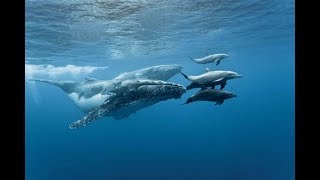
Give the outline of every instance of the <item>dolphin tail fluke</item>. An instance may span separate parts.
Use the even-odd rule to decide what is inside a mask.
[[[189,84],[186,88],[188,90],[200,87],[199,85],[195,83],[193,83]]]
[[[76,82],[68,81],[57,81],[53,80],[41,79],[27,79],[30,81],[35,81],[42,82],[54,85],[59,87],[67,93],[70,93],[74,88],[77,83]]]
[[[180,72],[185,78],[189,80],[189,77],[185,74],[181,72]]]
[[[189,56],[190,59],[194,62],[199,63],[191,57]]]

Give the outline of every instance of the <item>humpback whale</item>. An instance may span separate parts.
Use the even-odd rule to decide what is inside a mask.
[[[175,74],[179,73],[182,68],[181,66],[173,64],[174,65],[161,65],[145,68],[130,72],[123,73],[111,80],[100,80],[92,78],[87,78],[83,81],[79,83],[72,81],[60,81],[41,79],[27,79],[30,81],[38,81],[47,83],[52,84],[57,86],[67,93],[69,97],[83,112],[87,113],[97,106],[101,105],[106,98],[110,96],[109,92],[116,87],[123,81],[129,79],[144,79],[163,80],[167,80],[174,76]]]
[[[111,94],[101,105],[96,107],[80,120],[74,122],[69,126],[72,130],[80,127],[85,126],[95,120],[100,118],[104,116],[115,116],[115,114],[119,114],[123,115],[123,112],[127,112],[126,116],[127,116],[136,111],[155,104],[162,101],[174,98],[176,99],[180,98],[183,93],[187,90],[181,85],[169,82],[158,80],[140,79],[134,80],[130,80],[120,81],[120,85],[108,92]]]
[[[69,128],[74,128],[86,125],[93,120],[103,116],[109,116],[115,119],[122,119],[127,117],[138,110],[152,105],[161,101],[173,98],[180,98],[182,94],[186,91],[184,86],[177,84],[164,81],[170,78],[179,72],[182,67],[177,65],[161,65],[142,69],[135,71],[122,74],[111,80],[100,80],[92,78],[86,78],[83,82],[49,80],[43,79],[29,79],[29,81],[37,81],[51,84],[57,86],[63,90],[83,112],[88,113],[89,114],[82,119],[77,123],[75,123]]]
[[[213,89],[204,89],[206,90],[201,90],[195,94],[193,95],[189,98],[187,100],[184,104],[188,104],[197,101],[207,101],[216,102],[215,106],[216,105],[220,105],[225,101],[223,100],[229,99],[237,96],[235,95],[230,92]]]
[[[215,65],[219,65],[222,59],[227,58],[225,57],[229,57],[229,55],[225,54],[212,54],[214,55],[209,55],[205,57],[201,58],[195,59],[191,57],[189,57],[191,60],[199,64],[215,63],[217,64]]]
[[[185,74],[181,72],[180,72],[184,77],[190,81],[191,81],[191,84],[187,86],[187,90],[195,88],[200,88],[204,89],[208,87],[211,87],[213,90],[217,84],[221,86],[220,89],[221,90],[225,87],[227,80],[229,80],[242,77],[243,76],[238,74],[238,73],[231,71],[221,71],[223,70],[212,71],[207,68],[205,73],[195,76],[188,76]]]

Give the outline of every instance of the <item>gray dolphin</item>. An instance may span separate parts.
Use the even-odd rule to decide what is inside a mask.
[[[225,57],[229,57],[229,55],[225,54],[211,54],[213,55],[204,56],[206,57],[196,59],[189,57],[191,60],[199,64],[215,63],[217,64],[215,65],[219,65],[222,59],[227,58]]]
[[[80,127],[85,126],[95,120],[104,116],[113,116],[116,114],[121,114],[124,112],[130,112],[130,114],[138,110],[152,105],[162,101],[174,98],[178,99],[187,90],[181,85],[169,82],[157,80],[141,79],[131,80],[120,81],[120,84],[115,88],[108,93],[112,94],[101,105],[96,107],[80,120],[74,122],[69,126],[72,130]]]
[[[220,89],[221,91],[225,86],[227,81],[233,79],[243,77],[237,73],[232,71],[224,71],[222,70],[212,71],[207,68],[205,73],[199,75],[193,76],[188,76],[185,74],[181,72],[180,72],[184,77],[190,81],[191,81],[191,84],[187,86],[187,90],[195,88],[200,88],[204,89],[208,87],[210,87],[214,89],[216,85],[220,85],[221,86]]]
[[[184,103],[187,104],[197,101],[205,101],[216,102],[215,106],[216,105],[220,105],[225,101],[223,100],[229,99],[235,97],[236,97],[236,95],[230,92],[213,89],[203,89],[205,90],[200,90],[200,91],[193,95],[189,98],[188,97],[187,101]]]

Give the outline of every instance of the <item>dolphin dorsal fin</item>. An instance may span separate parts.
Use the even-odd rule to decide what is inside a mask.
[[[205,72],[207,72],[212,71],[208,68],[205,68]]]
[[[97,79],[89,77],[85,77],[85,78],[84,82],[88,83],[98,81]]]

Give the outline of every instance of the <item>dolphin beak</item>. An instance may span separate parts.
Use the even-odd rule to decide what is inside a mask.
[[[237,78],[239,78],[243,77],[243,75],[237,75]]]

